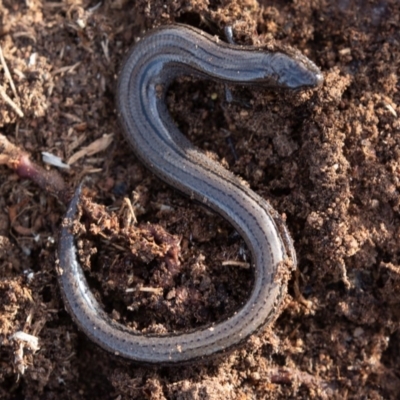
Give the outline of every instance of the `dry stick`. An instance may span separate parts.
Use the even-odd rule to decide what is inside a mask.
[[[78,61],[78,62],[72,65],[65,66],[58,69],[52,72],[53,76],[57,75],[58,74],[65,73],[63,72],[69,73],[74,72],[77,67],[82,63],[82,61]]]
[[[5,75],[8,80],[9,80],[11,88],[16,98],[19,98],[12,78],[5,60],[4,57],[1,45],[0,46],[0,61],[4,69]]]
[[[5,75],[9,82],[15,98],[19,100],[19,97],[16,90],[14,83],[7,65],[3,54],[2,48],[0,45],[0,62],[3,67]],[[0,86],[0,94],[4,101],[11,106],[18,115],[23,119],[24,115],[22,111],[18,105],[7,95],[5,90],[4,87]]]
[[[250,264],[247,262],[240,261],[236,260],[224,260],[226,261],[222,261],[221,265],[224,266],[236,266],[241,268],[248,269],[250,268]]]
[[[22,111],[19,107],[6,93],[3,87],[3,86],[0,85],[0,95],[6,103],[10,105],[18,115],[22,118],[24,117],[24,115]]]

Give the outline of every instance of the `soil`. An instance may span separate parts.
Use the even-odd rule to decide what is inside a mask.
[[[66,204],[59,198],[5,165],[0,165],[0,399],[284,399],[288,398],[395,399],[400,397],[400,157],[400,5],[398,0],[280,1],[226,0],[85,1],[0,0],[0,43],[4,59],[0,67],[0,133],[42,166],[42,152],[53,153],[72,166],[59,172],[71,191],[85,178],[86,205],[81,225],[80,258],[94,293],[113,318],[133,328],[149,332],[183,331],[228,317],[245,301],[252,284],[251,269],[244,268],[249,260],[242,240],[226,222],[163,184],[141,165],[124,141],[117,120],[114,103],[116,77],[125,53],[146,30],[173,22],[186,23],[218,35],[230,24],[237,43],[258,44],[276,40],[299,49],[323,69],[325,82],[318,90],[286,94],[260,89],[231,88],[235,102],[226,103],[223,86],[184,78],[174,83],[168,95],[169,108],[178,125],[191,141],[247,182],[253,190],[268,199],[285,219],[295,242],[299,265],[291,280],[285,306],[275,323],[256,335],[243,346],[215,360],[178,367],[146,367],[110,355],[88,340],[65,311],[56,277],[57,239]],[[14,338],[15,332],[24,332],[39,340],[37,344]]]

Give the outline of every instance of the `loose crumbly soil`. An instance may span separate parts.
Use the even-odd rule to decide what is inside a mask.
[[[14,93],[2,66],[0,84],[8,96],[23,112],[23,118],[0,96],[0,132],[41,164],[41,151],[57,154],[66,162],[83,148],[86,155],[72,162],[71,169],[60,172],[71,190],[85,177],[88,204],[81,223],[80,256],[95,295],[113,318],[136,329],[152,332],[184,331],[227,317],[245,301],[252,284],[252,272],[241,265],[222,265],[223,261],[250,261],[242,241],[227,223],[160,182],[137,161],[122,137],[114,109],[115,81],[124,53],[148,29],[172,22],[188,23],[215,34],[231,24],[237,43],[263,44],[274,39],[297,48],[322,67],[326,81],[319,90],[296,93],[278,93],[261,89],[232,88],[235,101],[227,104],[222,85],[182,79],[175,83],[167,96],[170,109],[181,130],[198,146],[239,176],[284,215],[295,242],[299,265],[291,280],[283,311],[274,324],[253,337],[245,346],[215,360],[182,367],[145,367],[110,355],[90,342],[77,328],[65,310],[56,278],[57,239],[66,205],[5,166],[0,166],[0,399],[263,399],[308,398],[397,399],[400,395],[400,179],[400,5],[398,0],[283,1],[223,0],[86,1],[0,0],[0,45],[16,89]],[[111,133],[112,141],[105,151],[88,153],[84,147]],[[11,337],[20,330],[39,338],[36,352],[26,343]],[[139,222],[134,225],[129,202]],[[114,213],[106,224],[105,210]]]

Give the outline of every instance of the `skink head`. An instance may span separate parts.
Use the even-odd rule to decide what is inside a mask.
[[[313,62],[303,55],[299,53],[289,55],[281,52],[277,52],[272,54],[269,60],[271,70],[273,71],[272,76],[273,85],[279,87],[293,89],[292,90],[310,87],[316,87],[323,83],[323,76],[321,71]]]

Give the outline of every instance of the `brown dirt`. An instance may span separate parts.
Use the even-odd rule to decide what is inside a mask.
[[[210,30],[232,24],[238,43],[263,43],[274,38],[301,50],[324,69],[325,83],[319,91],[292,95],[236,88],[232,91],[242,104],[225,104],[223,87],[207,82],[195,82],[184,79],[174,84],[168,99],[171,111],[179,125],[192,141],[244,179],[286,217],[299,259],[298,273],[292,279],[286,307],[273,326],[252,338],[244,347],[210,363],[174,368],[147,368],[111,356],[87,340],[64,310],[55,274],[57,236],[65,206],[30,181],[21,179],[5,166],[0,166],[0,399],[98,398],[103,399],[222,399],[335,398],[397,399],[400,395],[400,215],[400,81],[400,9],[398,0],[266,1],[261,5],[253,1],[106,0],[96,9],[97,1],[0,0],[0,44],[16,88],[15,94],[1,67],[0,82],[6,93],[25,113],[22,118],[0,98],[0,132],[40,163],[43,150],[67,159],[105,134],[115,135],[108,150],[78,159],[63,176],[71,189],[86,176],[86,192],[97,203],[117,212],[110,223],[115,229],[129,219],[123,198],[129,198],[142,225],[139,239],[150,245],[140,249],[128,235],[120,242],[100,237],[92,220],[90,235],[80,242],[82,259],[95,292],[112,316],[135,328],[163,332],[173,329],[183,330],[228,316],[245,299],[252,281],[248,269],[221,265],[222,260],[242,260],[243,245],[226,223],[168,188],[143,168],[125,144],[117,124],[113,100],[116,75],[124,54],[144,30],[176,20]],[[36,351],[10,337],[19,330],[38,337],[40,350]],[[150,292],[125,289],[145,286],[163,290]],[[156,232],[145,226],[147,221],[159,225]],[[235,161],[231,148],[232,143],[239,158]],[[181,240],[177,255],[176,239]],[[232,134],[227,142],[226,129]]]

